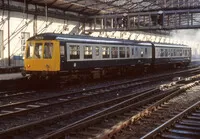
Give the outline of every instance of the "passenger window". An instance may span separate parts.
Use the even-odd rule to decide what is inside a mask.
[[[70,59],[80,59],[80,47],[77,45],[70,45]]]
[[[51,43],[45,43],[44,46],[44,58],[47,59],[51,59],[52,58],[53,50],[53,43],[49,42]]]
[[[162,48],[161,51],[160,56],[163,57],[164,55],[164,50]]]
[[[111,50],[111,58],[118,58],[118,47],[112,47]]]
[[[130,49],[131,48],[127,47],[127,58],[131,57],[130,56]]]
[[[183,52],[181,48],[180,50],[180,56],[182,56],[182,52]]]
[[[28,58],[29,59],[33,57],[34,49],[34,43],[33,42],[29,42],[27,47],[26,58]]]
[[[125,58],[125,47],[119,47],[119,52],[120,58]]]
[[[169,56],[168,55],[168,51],[169,50],[165,49],[165,57]]]
[[[138,48],[136,46],[135,51],[136,55],[138,55]]]
[[[99,56],[99,52],[100,54],[99,50],[100,50],[98,46],[97,45],[95,49],[96,53],[96,56]]]
[[[35,43],[35,45],[34,56],[33,57],[38,59],[42,58],[42,43]]]
[[[187,50],[185,50],[185,56],[189,55],[187,54]]]
[[[92,59],[92,46],[84,46],[84,59]]]
[[[132,55],[134,55],[134,48],[132,48]]]
[[[102,57],[105,58],[109,58],[110,56],[110,48],[108,47],[104,47],[106,46],[102,47]]]
[[[173,49],[171,49],[171,56],[173,56]]]
[[[176,50],[176,56],[179,56],[179,50]]]

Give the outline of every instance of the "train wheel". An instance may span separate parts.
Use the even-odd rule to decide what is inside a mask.
[[[21,74],[24,78],[26,76],[26,72],[23,70],[21,73]]]

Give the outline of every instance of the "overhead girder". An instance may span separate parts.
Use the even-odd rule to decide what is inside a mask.
[[[91,28],[85,30],[94,31],[106,31],[125,30],[129,31],[134,30],[146,30],[169,29],[196,28],[199,28],[199,20],[198,15],[200,7],[200,3],[199,0],[123,0],[125,1],[117,0],[65,0],[26,0],[26,5],[25,9],[20,9],[20,7],[16,5],[11,5],[11,8],[8,8],[6,0],[2,0],[2,4],[0,5],[3,9],[13,11],[19,11],[36,15],[44,15],[44,11],[40,11],[36,9],[31,11],[28,7],[29,4],[35,4],[43,7],[59,9],[63,14],[52,13],[48,13],[48,16],[53,17],[65,19],[70,17],[65,15],[65,11],[73,11],[80,14],[70,19],[85,22],[86,19],[90,24]],[[23,3],[24,3],[24,0],[11,0]],[[95,16],[89,16],[91,15],[97,15]],[[105,13],[102,15],[100,14]],[[78,16],[81,15],[82,17]]]
[[[95,15],[96,14],[110,14],[114,13],[131,12],[143,12],[148,11],[169,10],[182,9],[199,8],[200,4],[199,0],[122,0],[91,0],[41,0],[27,0],[27,3],[31,4],[46,5],[51,8],[55,8],[59,9],[72,11],[77,12],[81,12],[81,14]],[[24,2],[24,0],[14,0],[12,1]],[[68,8],[71,4],[70,8],[65,9],[67,6]]]
[[[117,31],[123,31],[144,30],[158,30],[162,29],[166,30],[179,29],[187,29],[200,28],[200,9],[190,9],[186,10],[175,10],[146,12],[130,13],[118,14],[106,15],[90,16],[88,22],[92,26],[88,29],[84,29],[87,31]]]
[[[78,0],[70,2],[70,0],[65,1],[61,0],[30,0],[26,1],[29,5],[30,4],[36,5],[34,4],[41,6],[47,6],[49,8],[53,8],[61,10],[74,12],[83,14],[87,15],[89,14],[93,14],[99,12],[99,9],[94,8],[90,7],[91,8],[86,8],[86,5],[81,5],[77,3],[80,2],[81,1],[85,1],[83,0]],[[24,0],[12,0],[15,1],[20,2],[24,2]],[[89,10],[87,11],[84,10],[84,13],[82,10],[85,9]],[[89,11],[90,9],[92,11]],[[73,2],[78,2],[75,3]]]
[[[34,15],[39,16],[46,16],[44,10],[45,12],[45,5],[40,5],[38,5],[44,7],[42,8],[44,9],[38,9],[37,5],[39,4],[35,4],[35,9],[29,9],[28,6],[28,1],[26,1],[25,6],[26,6],[25,8],[22,6],[20,7],[16,5],[9,5],[8,7],[8,3],[4,2],[0,3],[0,8],[4,10],[10,11],[14,11],[24,13],[25,11],[25,13]],[[60,19],[65,19],[75,21],[84,21],[85,17],[77,14],[77,16],[69,13],[65,13],[66,9],[60,9],[60,12],[58,13],[54,12],[53,14],[51,11],[47,10],[47,13],[48,17],[52,17]],[[30,3],[33,0],[29,0]],[[5,1],[7,0],[3,0],[1,1]],[[49,8],[48,5],[47,7]]]

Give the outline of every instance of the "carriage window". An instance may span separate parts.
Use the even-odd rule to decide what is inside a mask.
[[[35,45],[34,56],[33,57],[38,59],[42,58],[42,43],[35,43]]]
[[[77,45],[70,45],[70,59],[80,59],[80,47]]]
[[[112,47],[111,50],[111,57],[114,58],[118,58],[118,47]]]
[[[173,56],[173,49],[171,49],[171,56]]]
[[[132,55],[134,55],[134,48],[132,48]]]
[[[183,51],[184,50],[180,49],[180,56],[182,56]]]
[[[99,52],[100,54],[99,50],[100,50],[98,46],[97,45],[95,49],[96,53],[96,56],[99,56]]]
[[[131,48],[127,47],[127,58],[131,57],[130,56],[130,49]]]
[[[125,58],[125,47],[119,47],[119,52],[120,58]]]
[[[109,58],[110,56],[110,48],[108,47],[104,47],[106,46],[102,47],[102,57],[105,58]]]
[[[165,49],[165,54],[166,58],[168,55],[168,51],[169,50]]]
[[[177,48],[176,52],[176,56],[180,56],[179,50]]]
[[[136,46],[135,51],[136,55],[138,55],[138,48]]]
[[[52,58],[53,50],[53,43],[45,43],[44,46],[44,58],[47,59],[51,59]]]
[[[174,48],[174,56],[176,56],[176,50]]]
[[[184,55],[187,56],[187,50],[184,50]]]
[[[92,59],[92,46],[84,46],[84,59]]]
[[[27,47],[26,58],[32,58],[33,56],[34,48],[34,44],[31,42],[29,42]]]
[[[165,56],[164,55],[164,51],[165,50],[161,49],[160,54],[161,57]]]
[[[190,56],[191,52],[189,49],[187,54],[189,55],[187,56]]]

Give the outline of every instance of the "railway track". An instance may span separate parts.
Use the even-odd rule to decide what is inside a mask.
[[[3,105],[0,106],[0,118],[7,117],[30,112],[32,110],[38,110],[44,108],[51,107],[49,106],[54,106],[62,104],[66,104],[75,101],[91,97],[91,96],[95,96],[102,95],[106,93],[116,91],[120,89],[128,88],[133,87],[144,87],[150,83],[152,84],[160,81],[168,75],[163,75],[165,76],[157,76],[157,79],[155,80],[156,76],[143,79],[138,79],[121,83],[113,84],[114,85],[109,85],[97,88],[93,88],[88,90],[82,91],[84,90],[69,93],[65,94],[60,94],[48,97],[44,97],[37,99],[36,99],[20,102]],[[14,94],[14,96],[21,95],[23,95],[23,93],[17,93],[19,94]],[[10,95],[6,96],[4,92],[4,94],[5,96],[1,98],[8,97],[10,98]],[[29,93],[35,93],[35,91],[31,92]]]
[[[79,101],[84,99],[89,98],[92,96],[96,96],[94,97],[100,96],[104,94],[108,94],[110,92],[115,97],[120,95],[119,89],[121,88],[122,89],[126,88],[135,87],[134,89],[135,89],[139,87],[140,89],[141,85],[144,87],[145,83],[147,84],[151,83],[156,82],[160,80],[160,78],[156,80],[154,79],[147,81],[143,81],[139,82],[139,80],[137,80],[115,84],[97,88],[95,88],[83,91],[74,92],[66,94],[59,95],[48,97],[37,99],[29,101],[21,102],[10,104],[0,106],[1,111],[0,116],[0,118],[9,118],[9,117],[18,115],[27,114],[36,111],[42,110],[42,109],[46,111],[47,108],[49,107],[58,106],[63,104],[64,105],[68,104],[69,106],[67,107],[70,107],[69,103],[71,103],[74,101]],[[118,91],[117,93],[112,91]],[[124,92],[120,92],[123,93],[124,96],[125,94]]]
[[[119,83],[114,84],[90,89],[86,90],[82,90],[68,93],[64,94],[60,94],[48,97],[44,97],[26,101],[14,103],[3,105],[0,106],[0,118],[17,115],[18,114],[27,113],[31,111],[32,110],[38,110],[40,109],[58,105],[65,104],[83,99],[89,98],[92,96],[96,96],[94,97],[100,96],[104,94],[112,93],[112,92],[121,90],[125,88],[128,89],[128,88],[132,88],[134,87],[136,89],[147,86],[150,84],[156,83],[162,80],[162,78],[166,78],[167,75],[163,76],[158,76],[156,80],[155,77],[153,77],[142,79],[138,79],[130,81]],[[120,94],[115,93],[114,97]],[[35,93],[35,91],[33,92],[29,92],[31,93]]]
[[[199,129],[200,121],[199,123],[200,117],[200,101],[198,101],[198,102],[186,109],[182,112],[172,118],[154,130],[142,137],[142,139],[149,139],[153,138],[157,139],[164,138],[180,138],[187,139],[185,138],[195,139],[200,138],[200,127]]]
[[[50,94],[48,93],[43,93],[46,91],[35,91],[37,90],[29,91],[31,90],[27,87],[22,87],[22,89],[16,89],[12,91],[6,91],[0,92],[0,95],[1,105],[5,105],[7,103],[17,103],[15,102],[20,101],[22,102],[26,100],[31,98],[32,99],[40,97],[46,97]],[[154,78],[165,77],[169,76],[173,77],[180,76],[185,76],[183,75],[188,76],[196,74],[200,72],[200,70],[197,66],[197,68],[193,68],[188,70],[173,72],[173,74],[171,73],[167,73],[158,75],[154,75],[149,77],[144,77],[140,79],[133,80],[122,82],[124,83],[119,83],[118,85],[122,84],[127,84],[128,82],[132,83],[137,82],[141,82],[146,80],[152,80]],[[24,86],[32,86],[30,85],[26,85],[26,83],[24,83]],[[49,84],[47,85],[53,86],[55,86],[51,84]],[[54,93],[51,94],[54,95],[58,92]],[[36,86],[35,84],[34,86]],[[68,92],[70,92],[69,90]],[[117,85],[116,83],[115,84]],[[105,86],[106,88],[106,85]]]
[[[23,130],[24,130],[24,132],[31,129],[32,131],[36,129],[32,129],[36,127],[37,127],[37,130],[36,133],[40,135],[44,134],[46,132],[49,130],[49,126],[53,123],[54,126],[51,127],[56,129],[61,127],[64,125],[71,124],[75,122],[79,119],[79,120],[85,117],[87,117],[96,113],[98,113],[107,109],[107,107],[112,107],[118,104],[119,103],[121,103],[129,98],[129,103],[134,101],[138,102],[140,97],[145,97],[145,98],[154,94],[159,90],[155,90],[149,89],[151,90],[145,90],[148,92],[141,92],[134,95],[130,95],[106,101],[92,105],[78,109],[77,109],[73,111],[65,112],[61,114],[49,117],[42,120],[37,120],[39,121],[29,123],[25,125],[9,129],[5,131],[0,132],[0,136],[6,136],[11,134],[12,133],[17,133],[19,136],[19,132]],[[28,137],[34,136],[38,136],[31,133],[29,133]],[[41,125],[45,126],[44,127],[41,131]],[[44,133],[42,133],[40,132],[43,131]],[[128,104],[123,104],[126,105]],[[77,117],[75,118],[72,117]]]
[[[55,115],[51,115],[46,117],[42,117],[43,120],[39,119],[35,119],[35,121],[24,123],[20,126],[14,126],[9,129],[2,129],[5,131],[0,132],[0,136],[4,136],[11,135],[11,136],[22,131],[26,131],[27,129],[31,129],[34,127],[40,126],[44,124],[48,125],[41,130],[45,132],[43,133],[39,132],[41,131],[35,132],[40,135],[50,132],[49,131],[57,129],[57,128],[49,128],[48,124],[53,122],[51,121],[56,121],[61,124],[57,126],[63,126],[63,121],[57,121],[62,120],[66,118],[66,117],[71,118],[70,116],[76,116],[81,114],[84,116],[79,118],[84,119],[83,117],[87,117],[93,115],[96,113],[100,113],[109,107],[117,107],[116,105],[125,101],[131,97],[131,98],[138,101],[142,99],[140,97],[136,98],[138,94],[136,93],[141,93],[146,91],[150,91],[149,94],[153,95],[156,93],[152,93],[150,89],[153,89],[150,87],[139,91],[134,94],[129,94],[122,96],[119,95],[120,93],[119,89],[125,94],[123,91],[125,88],[129,88],[133,89],[133,87],[139,88],[144,87],[145,83],[147,85],[150,83],[152,86],[152,83],[160,82],[162,80],[166,79],[166,77],[173,78],[166,74],[165,76],[157,76],[155,81],[155,77],[149,77],[147,81],[142,79],[115,84],[83,91],[75,92],[67,94],[58,95],[45,98],[38,99],[30,101],[23,102],[10,104],[8,105],[4,105],[0,107],[1,111],[0,119],[4,120],[4,119],[15,116],[16,119],[18,115],[19,116],[24,115],[36,112],[39,112],[44,113],[44,111],[42,112],[40,110],[44,109],[47,114],[47,107],[54,110],[54,106],[60,106],[64,107],[73,101],[77,101],[82,104],[85,102],[79,102],[85,98],[89,98],[92,96],[103,96],[101,95],[115,92],[115,98],[118,95],[121,96],[116,98],[117,99],[112,99],[105,101],[100,102],[102,103],[96,104],[91,104],[83,108],[77,109],[77,108],[73,110],[65,112]],[[74,122],[78,121],[78,119],[74,119],[76,120],[70,122],[66,120],[66,124],[71,124]],[[29,135],[35,135],[29,132],[27,136],[32,137]],[[165,93],[159,94],[163,97]],[[148,99],[151,96],[147,96]],[[154,97],[152,95],[152,100]],[[127,103],[124,107],[128,105]],[[193,72],[199,72],[198,71]]]
[[[106,110],[110,112],[106,113],[104,111],[99,113],[95,115],[90,116],[74,123],[70,125],[64,127],[55,131],[53,131],[39,137],[38,136],[39,139],[54,138],[71,138],[75,139],[82,138],[112,138],[117,133],[130,124],[135,121],[149,114],[154,111],[163,104],[173,97],[178,95],[183,91],[197,84],[197,82],[195,82],[179,88],[181,89],[179,90],[173,90],[169,91],[170,93],[164,97],[155,96],[151,98],[145,99],[135,104],[130,105],[126,107],[120,106],[113,110],[113,108]],[[160,100],[155,103],[153,103],[157,100],[155,99]],[[128,116],[129,118],[126,117]],[[82,130],[79,129],[81,128]]]
[[[84,121],[88,122],[88,120],[90,120],[94,118],[102,117],[102,113],[105,117],[109,116],[111,111],[115,113],[115,114],[123,112],[133,107],[140,106],[145,106],[146,108],[146,103],[150,104],[157,100],[158,100],[170,94],[174,91],[178,89],[175,88],[171,90],[164,93],[163,92],[158,93],[157,91],[159,91],[156,89],[150,90],[143,94],[140,93],[138,96],[136,94],[131,96],[126,96],[126,97],[125,101],[124,99],[120,102],[115,100],[111,100],[107,102],[103,102],[99,104],[84,108],[85,109],[79,110],[78,110],[60,115],[55,116],[46,118],[46,119],[35,122],[29,123],[25,125],[20,126],[13,128],[0,132],[0,136],[4,136],[11,135],[17,133],[19,136],[19,133],[23,131],[24,132],[28,130],[32,133],[28,132],[28,137],[33,136],[44,135],[42,134],[48,133],[49,130],[53,130],[60,128],[64,125],[69,125],[69,127],[73,126],[78,123],[78,127],[81,128],[80,123],[82,124],[80,121]],[[77,119],[71,123],[70,124],[68,120],[66,121],[63,119],[72,118],[70,117],[71,113],[73,116],[77,116],[81,114],[81,115],[80,119],[82,120],[77,121]],[[90,112],[86,114],[85,118],[84,119],[83,115],[89,108]],[[33,131],[33,126],[34,128],[38,127],[39,131]],[[52,124],[53,120],[55,123],[53,124],[54,126],[49,129],[49,125],[53,125]],[[108,105],[109,108],[105,107],[101,108],[98,106],[103,106]],[[41,129],[41,125],[46,125],[45,128]],[[93,107],[94,112],[90,111]],[[114,104],[110,101],[118,103]],[[32,132],[36,133],[37,133],[37,135],[33,134]],[[140,101],[142,97],[143,101]],[[127,98],[131,98],[129,99],[127,101]],[[116,98],[119,99],[123,99],[121,98]],[[111,105],[109,105],[110,102]],[[42,133],[40,132],[43,131]],[[24,133],[23,136],[24,138]]]

